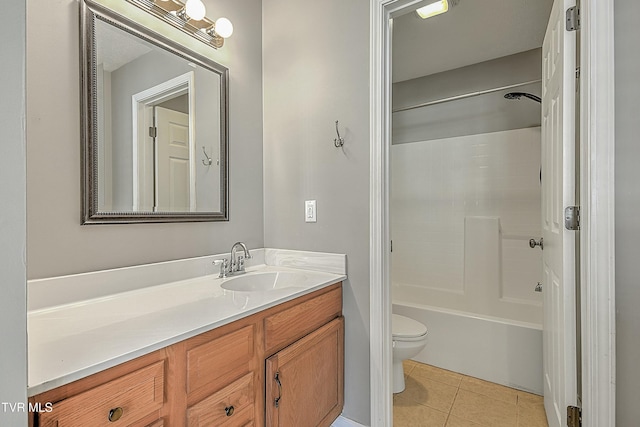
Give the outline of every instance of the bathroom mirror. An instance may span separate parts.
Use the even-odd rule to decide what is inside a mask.
[[[219,221],[228,220],[228,141],[227,128],[228,106],[228,69],[168,38],[157,34],[93,2],[81,2],[81,61],[83,176],[83,224],[152,222]]]

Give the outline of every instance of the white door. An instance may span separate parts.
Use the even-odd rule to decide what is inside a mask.
[[[161,107],[154,107],[155,113],[155,122],[157,130],[156,141],[156,211],[186,212],[190,211],[191,176],[189,138],[189,118],[188,114],[183,113]]]
[[[566,426],[566,409],[568,405],[576,405],[577,394],[576,375],[575,266],[575,231],[566,230],[564,226],[564,207],[574,205],[575,175],[575,57],[576,51],[575,32],[565,30],[565,10],[575,4],[575,0],[555,0],[543,43],[542,63],[542,219],[544,244],[543,255],[544,313],[543,340],[544,403],[550,427]]]

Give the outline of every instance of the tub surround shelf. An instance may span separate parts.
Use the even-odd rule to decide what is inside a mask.
[[[345,255],[303,253],[301,258],[294,260],[296,251],[267,250],[274,252],[271,259],[285,259],[299,267],[295,268],[261,264],[248,267],[245,277],[262,273],[296,273],[297,281],[293,284],[284,281],[282,287],[258,292],[243,292],[224,289],[220,286],[234,278],[221,279],[212,274],[141,288],[134,283],[133,290],[124,291],[121,283],[116,284],[117,294],[109,295],[103,291],[95,298],[61,304],[59,297],[55,306],[47,307],[40,303],[37,310],[31,310],[28,314],[29,352],[29,396],[34,396],[170,346],[259,313],[308,294],[316,292],[346,279]],[[126,278],[122,268],[105,272],[89,273],[102,275],[96,282],[105,283],[107,276]],[[162,275],[167,263],[129,268],[134,269],[147,268],[150,274]],[[330,262],[332,273],[320,272],[317,260],[324,258]],[[259,263],[265,259],[263,250],[253,250]],[[201,270],[203,261],[183,260]],[[305,270],[304,257],[314,260],[311,269]],[[67,276],[71,282],[82,283],[75,276]],[[46,288],[40,279],[35,287]],[[48,279],[61,283],[61,278]],[[209,256],[208,263],[214,258]]]

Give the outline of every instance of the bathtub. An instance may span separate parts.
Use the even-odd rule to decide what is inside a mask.
[[[418,320],[427,326],[428,338],[426,348],[413,360],[514,388],[538,394],[543,393],[542,350],[542,325],[492,317],[465,312],[423,305],[400,300],[394,297],[392,312]]]

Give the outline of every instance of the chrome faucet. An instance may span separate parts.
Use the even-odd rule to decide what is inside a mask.
[[[232,246],[230,260],[226,259],[213,261],[213,265],[220,265],[220,271],[219,278],[225,278],[228,276],[245,273],[245,264],[244,266],[245,259],[251,259],[252,256],[246,246],[243,242],[237,242]],[[236,250],[239,245],[244,252],[243,256],[236,256]]]
[[[245,259],[251,259],[252,256],[246,246],[243,242],[236,242],[231,249],[230,262],[229,269],[231,274],[240,274],[245,273],[245,268],[244,263]],[[244,251],[244,256],[236,257],[236,249],[239,245]]]

